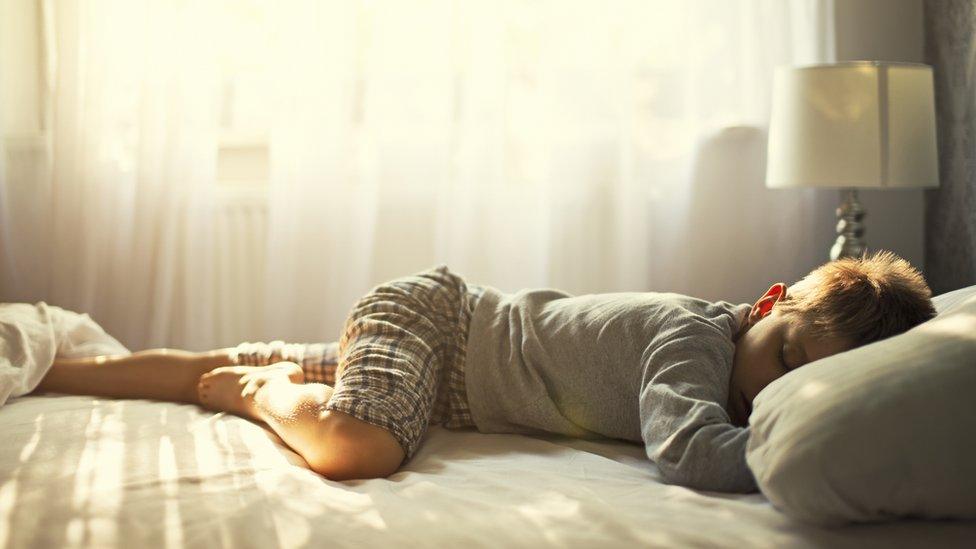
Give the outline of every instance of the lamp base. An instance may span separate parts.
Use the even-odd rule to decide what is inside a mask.
[[[842,199],[841,205],[836,209],[838,220],[836,228],[837,238],[830,251],[830,259],[835,260],[848,257],[859,258],[866,252],[866,244],[863,238],[865,227],[861,220],[866,216],[866,211],[858,200],[857,189],[846,189],[841,191]]]

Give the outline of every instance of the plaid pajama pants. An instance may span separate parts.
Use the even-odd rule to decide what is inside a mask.
[[[276,341],[265,343],[243,343],[236,347],[237,363],[247,365],[265,365],[280,361],[292,361],[302,366],[307,382],[325,383],[335,388],[325,408],[343,412],[389,431],[404,449],[406,461],[414,455],[430,424],[438,424],[450,428],[474,427],[467,401],[464,376],[467,337],[472,311],[485,288],[468,284],[444,265],[379,284],[359,300],[349,312],[339,341],[307,344]]]

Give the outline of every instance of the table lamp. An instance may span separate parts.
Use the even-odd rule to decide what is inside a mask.
[[[932,67],[923,64],[873,61],[853,61],[802,67],[780,67],[774,74],[772,106],[768,138],[766,184],[770,188],[805,187],[841,188],[841,204],[837,209],[837,239],[830,251],[830,258],[859,257],[867,250],[863,239],[865,210],[858,201],[857,188],[894,189],[938,186],[938,167]]]

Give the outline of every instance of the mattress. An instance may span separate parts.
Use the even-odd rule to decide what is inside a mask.
[[[521,547],[600,547],[631,546],[820,547],[964,546],[976,539],[976,522],[916,521],[825,529],[800,524],[779,513],[761,494],[733,495],[702,492],[663,484],[640,446],[621,442],[488,434],[432,428],[418,454],[389,479],[332,482],[317,475],[268,428],[234,416],[210,413],[192,405],[47,394],[12,399],[0,414],[0,547],[292,547],[314,545],[334,547],[408,546]]]

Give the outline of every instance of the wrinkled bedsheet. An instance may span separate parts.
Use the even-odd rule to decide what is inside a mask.
[[[317,476],[267,428],[233,416],[211,413],[192,405],[47,394],[13,399],[0,411],[0,547],[297,547],[302,546],[345,547],[415,546],[436,547],[632,547],[637,546],[814,547],[964,546],[976,538],[976,523],[911,521],[828,530],[798,524],[774,509],[763,496],[705,493],[663,484],[637,444],[486,434],[433,428],[415,458],[389,479],[335,482]]]
[[[129,354],[129,350],[107,333],[86,314],[81,314],[42,302],[32,303],[0,303],[0,407],[10,398],[25,395],[35,389],[51,366],[55,357],[68,358],[108,355]]]

